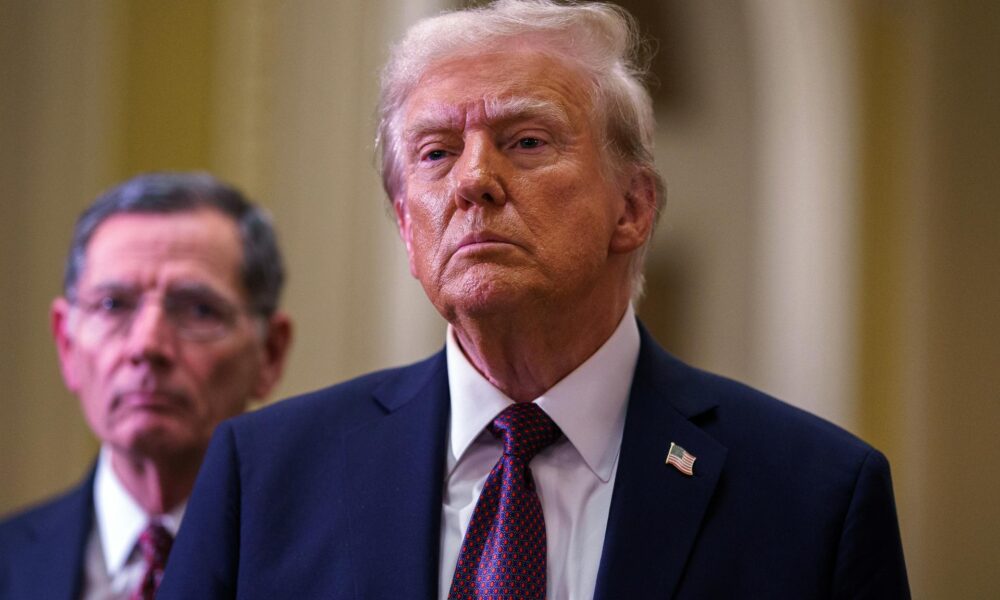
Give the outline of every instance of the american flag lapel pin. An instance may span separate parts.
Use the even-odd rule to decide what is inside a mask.
[[[671,443],[665,463],[671,465],[684,474],[689,476],[693,476],[693,466],[696,460],[696,457],[672,441]]]

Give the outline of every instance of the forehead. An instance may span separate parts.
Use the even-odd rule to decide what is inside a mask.
[[[119,283],[151,287],[168,284],[175,280],[197,281],[218,287],[229,288],[238,294],[241,288],[242,249],[236,224],[231,218],[214,209],[207,208],[175,213],[127,213],[113,215],[99,225],[87,245],[81,287],[112,283]]]
[[[588,115],[590,104],[587,85],[581,74],[564,61],[547,54],[529,50],[517,50],[509,52],[480,54],[435,62],[428,67],[404,105],[403,135],[408,138],[428,128],[464,128],[482,123],[491,124],[508,119],[540,117],[573,124]]]

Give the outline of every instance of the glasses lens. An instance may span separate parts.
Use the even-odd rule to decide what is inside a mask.
[[[169,294],[164,298],[164,309],[169,320],[179,334],[189,339],[202,340],[211,339],[222,336],[233,327],[238,311],[224,300],[211,294],[198,291],[182,291]]]
[[[101,339],[125,331],[133,319],[141,299],[136,295],[121,291],[112,291],[82,300],[78,303],[83,310],[86,317],[84,323],[88,332]]]
[[[168,292],[162,299],[163,317],[179,337],[196,341],[206,341],[222,337],[233,328],[239,315],[239,310],[224,299],[210,291],[198,288],[194,290],[180,290]],[[78,301],[77,305],[83,310],[85,317],[83,325],[88,333],[100,339],[127,333],[146,300],[141,294],[128,291],[113,290]]]

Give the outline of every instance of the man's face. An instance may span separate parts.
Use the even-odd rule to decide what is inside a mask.
[[[614,182],[601,155],[601,138],[592,120],[588,88],[580,75],[556,59],[526,50],[443,61],[429,68],[403,107],[402,128],[404,191],[393,200],[413,275],[420,280],[431,301],[450,322],[458,315],[491,314],[516,306],[568,307],[590,302],[597,307],[611,295],[618,299],[629,296],[628,254],[643,242],[650,228],[635,230],[635,203],[630,201],[628,176]]]
[[[203,209],[171,214],[121,214],[110,217],[99,226],[88,244],[85,263],[73,304],[61,298],[53,303],[53,326],[66,386],[79,397],[86,419],[97,436],[115,451],[138,457],[201,456],[217,423],[243,411],[249,398],[266,394],[280,371],[281,356],[275,358],[265,342],[268,326],[248,312],[246,295],[240,279],[242,252],[235,223],[217,210]]]

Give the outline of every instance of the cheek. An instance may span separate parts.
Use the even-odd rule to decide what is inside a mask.
[[[417,262],[426,262],[433,259],[440,249],[454,211],[448,209],[449,203],[438,196],[431,193],[425,193],[410,200],[410,233],[411,249]]]
[[[411,213],[411,226],[415,232],[424,235],[435,236],[445,229],[453,212],[451,203],[447,201],[447,194],[432,190],[422,190],[413,195],[410,201]]]
[[[79,393],[94,397],[94,402],[112,393],[114,375],[117,370],[117,366],[121,363],[120,351],[115,343],[109,342],[97,347],[81,347],[76,350],[73,367],[80,388]]]
[[[249,345],[216,355],[212,360],[193,361],[189,363],[192,376],[198,382],[203,411],[212,414],[220,414],[224,418],[241,412],[253,389],[256,376],[260,368],[260,361],[254,347]]]
[[[77,397],[86,420],[96,435],[103,440],[109,434],[113,419],[112,408],[115,391],[114,377],[117,353],[111,343],[100,349],[83,349],[78,347],[73,359],[72,368],[75,374],[76,387],[72,391]]]
[[[541,246],[553,263],[574,263],[580,268],[594,267],[603,263],[607,257],[616,223],[613,207],[605,194],[581,184],[579,179],[561,188],[547,188],[551,193],[542,198],[538,198],[537,209],[525,218],[528,227],[533,230]]]
[[[592,193],[579,179],[563,178],[551,178],[541,185],[535,184],[518,187],[524,192],[518,196],[523,200],[517,204],[519,217],[532,232],[547,242],[563,241],[563,237],[573,237],[578,243],[585,240],[581,237],[594,229],[595,223],[594,204],[597,200]]]

